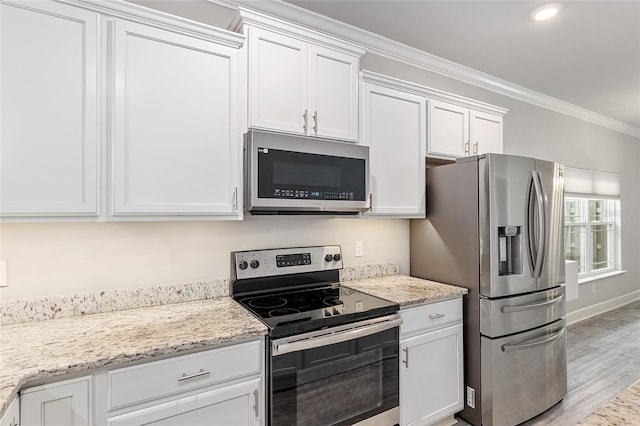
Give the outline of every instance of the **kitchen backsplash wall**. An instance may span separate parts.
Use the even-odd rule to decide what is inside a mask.
[[[370,264],[380,262],[393,262],[399,264],[401,273],[409,274],[409,220],[376,220],[349,218],[319,218],[291,216],[285,217],[272,216],[256,217],[246,215],[243,222],[181,222],[2,224],[0,235],[0,251],[2,259],[7,261],[9,287],[0,288],[0,300],[18,299],[126,288],[147,287],[177,283],[206,281],[230,277],[230,252],[236,250],[312,245],[338,244],[342,246],[345,265]],[[357,239],[364,242],[363,257],[354,257],[354,243]]]

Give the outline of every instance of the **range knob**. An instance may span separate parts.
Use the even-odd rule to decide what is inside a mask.
[[[325,259],[326,262],[329,262],[333,260],[333,255],[331,254],[326,254],[324,259]]]
[[[340,261],[341,259],[341,255],[338,253],[337,253],[333,255],[333,260],[336,261]]]
[[[251,260],[250,263],[251,268],[256,269],[254,268],[258,268],[260,264],[259,261],[254,259],[255,260]]]
[[[238,267],[242,270],[246,270],[248,266],[248,263],[244,260],[243,260],[238,263]]]

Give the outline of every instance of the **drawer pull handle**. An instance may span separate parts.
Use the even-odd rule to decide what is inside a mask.
[[[178,378],[178,382],[182,382],[183,381],[200,377],[210,375],[211,373],[210,371],[202,369],[200,369],[200,371],[196,373],[191,374],[187,375],[185,372],[181,377]]]
[[[406,355],[405,360],[401,361],[406,364],[406,368],[409,368],[409,347],[407,347],[402,350],[404,351]]]
[[[440,319],[441,318],[445,317],[445,314],[438,313],[438,314],[433,315],[429,315],[429,319],[432,320]]]

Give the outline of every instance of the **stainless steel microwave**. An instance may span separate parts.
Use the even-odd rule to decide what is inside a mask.
[[[244,138],[245,209],[253,214],[355,214],[369,209],[369,148],[365,146],[344,142],[249,129]]]

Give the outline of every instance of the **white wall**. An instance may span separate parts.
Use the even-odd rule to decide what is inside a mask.
[[[572,167],[619,173],[621,178],[621,230],[622,269],[628,270],[625,274],[581,285],[578,299],[569,302],[567,308],[570,313],[615,299],[626,300],[625,297],[638,297],[640,288],[640,139],[629,136],[558,113],[544,109],[436,74],[429,72],[379,56],[367,53],[361,60],[362,68],[504,107],[510,109],[504,119],[504,153],[534,157],[561,162]]]
[[[147,286],[212,278],[229,278],[230,252],[235,250],[313,245],[342,244],[345,265],[387,261],[400,262],[402,273],[409,273],[409,228],[407,220],[376,220],[345,218],[277,217],[248,217],[242,222],[171,222],[103,223],[15,224],[2,224],[0,230],[0,257],[8,262],[9,287],[0,289],[0,298],[4,300],[128,287]],[[354,258],[354,240],[364,240],[364,257]]]

